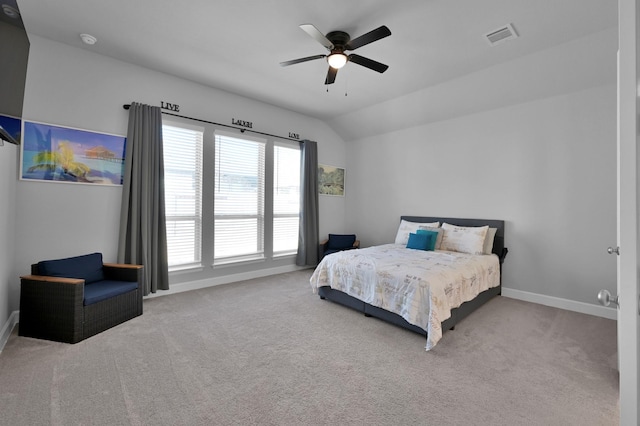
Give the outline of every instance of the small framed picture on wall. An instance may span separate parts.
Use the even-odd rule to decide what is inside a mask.
[[[328,165],[318,164],[318,178],[319,186],[318,190],[320,195],[337,196],[344,196],[345,186],[345,170],[346,169]]]

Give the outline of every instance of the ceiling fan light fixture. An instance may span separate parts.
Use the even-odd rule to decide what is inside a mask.
[[[351,51],[379,40],[391,35],[391,31],[384,25],[354,39],[351,39],[349,34],[343,31],[332,31],[324,35],[312,24],[304,24],[299,27],[330,51],[328,55],[318,55],[305,57],[279,63],[282,66],[288,66],[322,58],[325,58],[329,66],[325,80],[325,85],[329,85],[334,83],[339,69],[345,66],[346,62],[352,62],[358,65],[380,73],[385,72],[389,67],[386,65],[368,58],[353,53],[347,55],[344,51]]]
[[[346,55],[343,53],[333,53],[327,56],[327,61],[330,66],[335,69],[339,69],[343,67],[346,63],[348,59]]]

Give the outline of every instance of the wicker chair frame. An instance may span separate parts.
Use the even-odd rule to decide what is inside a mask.
[[[32,275],[21,276],[19,335],[68,343],[76,343],[142,314],[143,278],[144,266],[106,263],[102,266],[106,280],[138,282],[138,286],[136,290],[107,299],[87,306],[83,306],[84,294],[84,280],[80,279],[42,276],[38,274],[38,264],[31,265]]]

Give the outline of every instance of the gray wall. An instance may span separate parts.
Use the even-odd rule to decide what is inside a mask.
[[[595,303],[598,290],[604,288],[616,293],[616,258],[606,253],[606,248],[616,242],[616,85],[608,85],[569,94],[498,109],[355,141],[348,143],[348,225],[356,232],[365,246],[393,241],[401,215],[468,217],[506,220],[506,243],[510,250],[504,268],[503,286],[517,290],[587,303]]]
[[[180,114],[230,124],[232,117],[253,120],[255,130],[286,136],[289,131],[298,131],[301,136],[319,142],[319,161],[344,167],[346,154],[343,142],[324,122],[225,92],[201,86],[188,81],[121,62],[81,49],[71,47],[30,35],[31,43],[23,112],[23,119],[114,134],[126,135],[128,116],[122,105],[134,101],[157,105],[162,101],[180,104]],[[121,187],[98,186],[27,181],[17,181],[16,162],[20,152],[13,147],[0,148],[0,157],[3,181],[0,185],[0,230],[11,238],[1,238],[0,251],[0,329],[19,302],[19,274],[28,273],[30,264],[39,260],[80,254],[95,251],[103,251],[106,261],[114,261],[116,256]],[[255,271],[294,267],[294,259],[290,259],[215,270],[208,265],[201,272],[176,274],[170,278],[172,283],[206,280]],[[343,231],[345,220],[345,198],[322,198],[320,204],[322,233]],[[15,243],[11,235],[14,229],[16,234]],[[21,213],[15,218],[15,209]]]
[[[369,107],[346,117],[367,133],[348,131],[347,223],[366,245],[392,241],[401,215],[468,217],[506,220],[506,241],[510,251],[504,267],[504,285],[510,295],[615,318],[615,310],[595,307],[597,291],[604,287],[616,295],[616,258],[606,253],[606,247],[616,244],[616,113],[616,67],[617,31],[610,29],[449,81],[441,85]],[[386,113],[391,118],[386,131],[380,129]],[[341,130],[341,121],[331,123]]]
[[[323,122],[241,97],[32,36],[24,108],[25,119],[115,134],[126,133],[127,114],[120,105],[136,101],[157,105],[162,101],[178,103],[182,114],[227,123],[235,116],[252,119],[257,130],[281,135],[293,130],[319,143],[320,162],[346,168],[346,197],[320,197],[321,236],[331,232],[356,232],[364,246],[392,241],[401,214],[496,218],[507,220],[507,244],[511,250],[504,268],[504,287],[524,292],[592,304],[600,287],[615,292],[615,259],[605,254],[606,247],[616,243],[616,150],[615,32],[609,31],[453,81],[441,87],[404,97],[332,122],[350,140],[346,143]],[[0,236],[0,328],[19,303],[19,274],[26,273],[32,261],[99,250],[107,260],[115,259],[121,188],[16,181],[17,148],[0,148],[0,168],[4,180],[0,185]],[[172,276],[172,283],[208,281],[261,268],[274,270],[282,264],[274,263]],[[511,93],[535,76],[529,70],[532,66],[538,67],[543,80],[537,79],[527,92]],[[386,116],[393,117],[393,134],[377,128]],[[464,100],[494,94],[490,102],[467,105]],[[401,121],[402,111],[412,111],[407,123]],[[441,114],[435,106],[446,99],[446,107]],[[502,85],[509,76],[509,91]],[[569,85],[567,75],[574,77]]]

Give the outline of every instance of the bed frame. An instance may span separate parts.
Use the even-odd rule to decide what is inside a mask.
[[[406,220],[412,222],[426,223],[438,221],[441,223],[446,222],[453,225],[462,226],[483,226],[488,225],[497,229],[492,252],[499,257],[500,271],[500,285],[482,292],[474,299],[464,303],[459,307],[452,310],[450,318],[441,323],[443,332],[454,328],[456,324],[495,296],[501,294],[502,272],[502,265],[509,249],[505,248],[504,227],[504,221],[498,220],[451,218],[412,216],[401,216],[401,220]],[[318,287],[319,298],[332,301],[364,313],[365,316],[378,318],[390,323],[418,333],[427,337],[427,331],[415,325],[411,324],[399,315],[366,303],[347,294],[329,287]]]

